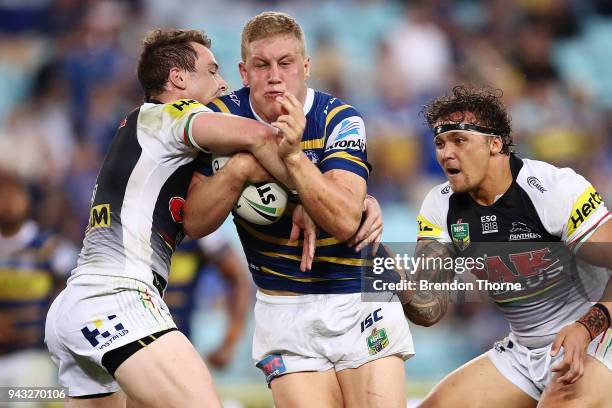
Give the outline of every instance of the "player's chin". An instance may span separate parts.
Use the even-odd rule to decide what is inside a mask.
[[[466,183],[458,181],[449,180],[449,183],[453,193],[465,193],[469,191],[469,188]]]

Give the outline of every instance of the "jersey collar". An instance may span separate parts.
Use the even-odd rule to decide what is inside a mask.
[[[303,107],[305,116],[309,113],[313,105],[315,93],[313,89],[311,88],[307,88],[307,93],[304,105]],[[252,112],[254,116],[259,122],[268,124],[266,121],[257,114],[251,102],[251,99],[249,95],[249,103],[251,111]]]

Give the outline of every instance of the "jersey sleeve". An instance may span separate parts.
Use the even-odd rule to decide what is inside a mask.
[[[450,236],[448,232],[446,220],[448,211],[448,198],[449,190],[448,185],[445,184],[435,187],[428,193],[423,202],[417,220],[417,240],[435,240],[440,242],[449,243],[451,242]]]
[[[598,227],[604,224],[611,216],[601,196],[585,178],[570,169],[566,168],[559,171],[554,189],[558,208],[551,208],[551,228],[557,231],[563,242],[575,249],[596,231]]]
[[[325,143],[324,150],[319,167],[322,173],[335,169],[342,169],[357,174],[367,180],[372,166],[367,162],[366,141],[366,132],[364,122],[361,116],[356,109],[346,104],[335,98],[329,105],[326,110],[325,123],[324,127]]]
[[[196,116],[202,113],[211,112],[211,110],[197,101],[192,99],[181,99],[164,105],[164,111],[167,115],[170,121],[170,133],[174,142],[178,142],[189,148],[194,148],[207,153],[207,150],[197,144],[193,136],[192,131],[193,122]]]

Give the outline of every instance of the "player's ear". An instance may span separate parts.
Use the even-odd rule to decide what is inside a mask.
[[[244,62],[239,62],[239,71],[242,81],[243,86],[247,86],[249,85],[248,82],[247,73]]]
[[[185,71],[180,69],[176,67],[170,68],[169,74],[168,81],[172,86],[177,88],[181,90],[185,90],[186,86],[187,76]]]
[[[491,139],[490,146],[491,154],[499,154],[503,148],[503,142],[501,137],[488,137]]]
[[[304,59],[304,69],[305,79],[309,79],[310,77],[310,56],[306,56]]]

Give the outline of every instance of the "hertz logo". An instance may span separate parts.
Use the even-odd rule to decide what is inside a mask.
[[[88,229],[89,230],[100,227],[111,227],[110,210],[110,204],[101,204],[91,208]]]
[[[581,224],[600,206],[603,200],[600,194],[590,185],[581,195],[576,202],[574,206],[571,214],[568,220],[568,229],[567,236],[570,237]]]

